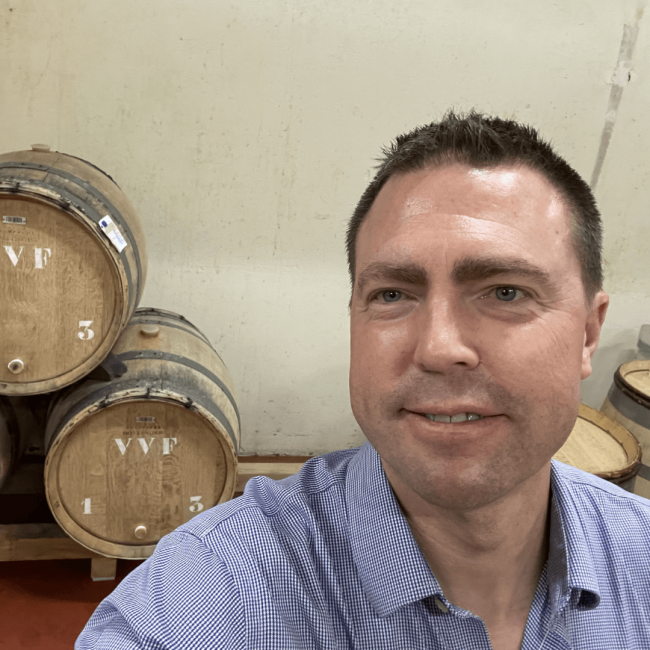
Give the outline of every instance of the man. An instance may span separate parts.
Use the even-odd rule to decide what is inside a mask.
[[[529,128],[506,120],[449,114],[442,120],[399,138],[385,156],[349,223],[348,250],[352,282],[350,390],[353,413],[370,442],[361,448],[329,454],[308,462],[300,473],[283,481],[252,479],[243,497],[208,511],[161,540],[153,557],[131,574],[98,608],[78,641],[77,648],[152,649],[422,649],[513,650],[566,649],[613,650],[650,648],[650,502],[586,473],[550,460],[571,432],[579,410],[581,380],[588,376],[609,301],[602,289],[600,218],[588,185]]]

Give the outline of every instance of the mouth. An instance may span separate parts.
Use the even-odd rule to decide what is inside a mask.
[[[449,423],[455,423],[485,419],[485,416],[476,413],[468,412],[462,412],[457,414],[452,415],[423,413],[422,415],[431,421]]]
[[[406,412],[436,423],[453,424],[457,425],[467,423],[477,423],[486,420],[501,417],[501,414],[482,414],[471,411],[467,411],[448,413],[433,413],[413,411],[406,410]]]
[[[402,429],[403,434],[416,445],[423,454],[431,453],[440,454],[450,458],[465,457],[487,452],[502,443],[505,437],[512,433],[508,416],[484,409],[484,414],[469,411],[455,412],[451,409],[446,413],[430,413],[403,409],[401,413]],[[471,418],[478,415],[476,419]]]

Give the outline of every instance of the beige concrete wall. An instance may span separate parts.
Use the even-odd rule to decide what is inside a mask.
[[[0,151],[13,151],[40,141],[93,162],[114,176],[141,215],[148,239],[151,269],[142,304],[178,311],[199,326],[222,354],[236,382],[243,419],[243,453],[315,453],[359,445],[364,440],[351,414],[348,399],[348,283],[343,242],[347,218],[365,186],[380,147],[402,131],[441,116],[447,107],[476,108],[534,124],[587,179],[591,178],[606,124],[615,124],[596,190],[605,223],[606,286],[613,301],[592,377],[583,383],[583,402],[599,408],[617,365],[631,356],[640,324],[650,321],[649,201],[650,11],[641,17],[637,0],[524,3],[518,0],[371,0],[316,2],[309,0],[111,0],[0,0]],[[630,39],[639,29],[634,52],[619,56],[624,34]],[[616,111],[609,105],[613,79],[622,95]]]

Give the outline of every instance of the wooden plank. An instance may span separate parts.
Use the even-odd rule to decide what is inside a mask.
[[[91,579],[95,582],[100,581],[115,580],[117,565],[117,560],[113,558],[103,557],[94,557],[91,561]]]
[[[275,455],[238,455],[238,461],[240,464],[244,463],[304,463],[313,458],[313,456],[297,455],[273,454]]]
[[[0,561],[42,560],[91,558],[102,557],[85,548],[67,536],[63,530],[56,524],[17,524],[13,525],[0,525]]]
[[[239,464],[238,476],[235,491],[239,492],[243,491],[245,486],[248,481],[255,476],[266,476],[274,480],[279,480],[297,473],[302,467],[304,463],[283,463],[279,462],[263,463],[257,463],[248,462]]]

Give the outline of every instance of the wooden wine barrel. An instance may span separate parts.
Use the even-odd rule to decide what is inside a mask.
[[[0,313],[0,394],[28,395],[58,390],[85,376],[106,357],[140,301],[146,278],[147,260],[144,235],[139,219],[125,195],[110,177],[92,165],[75,157],[50,151],[43,145],[34,145],[35,150],[0,154],[0,282],[2,302]]]
[[[58,523],[70,536],[89,549],[110,557],[141,558],[151,555],[159,539],[200,512],[233,497],[237,476],[237,453],[240,437],[239,415],[228,370],[206,338],[182,316],[157,309],[138,309],[111,352],[125,365],[124,374],[109,381],[86,380],[61,392],[50,408],[44,441],[48,452],[45,465],[45,484],[48,503]]]
[[[641,462],[641,449],[638,442],[633,435],[622,426],[597,410],[581,404],[575,426],[566,442],[554,456],[555,459],[597,476],[618,485],[630,492],[634,491],[634,484]]]
[[[621,365],[614,374],[614,381],[602,406],[601,411],[624,427],[634,435],[639,442],[645,459],[639,470],[634,490],[636,494],[650,499],[650,360],[636,360]]]

